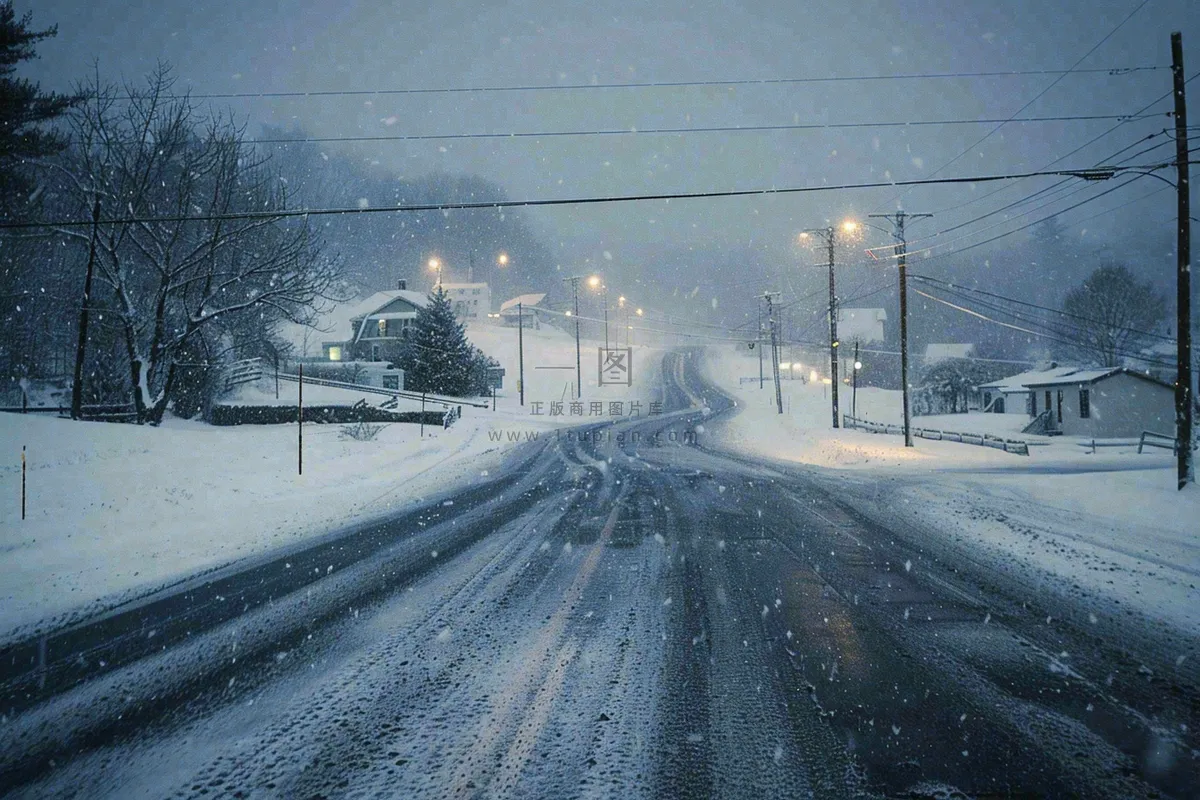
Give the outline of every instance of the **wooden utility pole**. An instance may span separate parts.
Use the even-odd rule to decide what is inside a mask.
[[[838,348],[837,323],[837,317],[838,313],[835,286],[835,245],[836,229],[832,227],[827,228],[828,262],[830,333],[832,420],[834,429],[840,428],[838,395],[839,383],[837,346]]]
[[[1177,250],[1177,377],[1175,389],[1178,489],[1182,490],[1190,482],[1195,482],[1193,442],[1192,438],[1194,403],[1192,387],[1190,252],[1190,212],[1187,122],[1182,40],[1180,31],[1171,34],[1172,65],[1174,93],[1178,212]]]
[[[764,386],[763,345],[762,308],[760,305],[757,310],[758,314],[758,328],[756,338],[756,344],[758,349],[759,363],[760,383],[759,387],[761,391]]]
[[[581,276],[573,276],[562,280],[570,282],[572,287],[575,324],[575,335],[577,362],[577,389],[576,398],[578,399],[582,397],[581,366],[580,323],[579,317],[578,286]]]
[[[764,298],[766,302],[767,321],[770,331],[772,354],[772,370],[774,379],[777,413],[783,414],[779,365],[778,340],[772,302],[772,294],[778,295],[779,293],[764,292]]]
[[[97,196],[92,207],[92,221],[88,260],[86,268],[84,289],[80,313],[78,338],[72,393],[71,419],[81,418],[83,378],[88,327],[91,289],[93,277],[101,206]]]
[[[901,367],[904,437],[906,447],[912,447],[910,395],[910,383],[908,377],[907,289],[905,220],[909,218],[930,218],[934,215],[928,213],[908,214],[903,211],[897,211],[894,215],[880,214],[872,214],[868,216],[886,219],[894,224],[894,236],[897,241],[895,248],[898,264],[900,323]]]
[[[518,333],[519,355],[519,367],[518,384],[520,401],[520,405],[524,407],[524,382],[523,359],[523,303],[518,301]]]
[[[852,416],[857,419],[856,397],[857,393],[857,381],[859,370],[859,342],[856,337],[855,342],[853,371],[852,406]]]

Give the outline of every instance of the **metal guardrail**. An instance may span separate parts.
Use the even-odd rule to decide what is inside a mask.
[[[354,390],[370,394],[375,394],[402,399],[412,400],[438,404],[448,408],[466,405],[477,408],[488,408],[488,403],[479,403],[457,398],[453,398],[440,395],[429,394],[336,381],[319,378],[311,378],[306,376],[303,380],[306,385],[316,385]],[[299,382],[299,376],[294,374],[280,372],[279,379],[295,382]]]
[[[948,441],[1000,449],[1006,452],[1025,456],[1029,455],[1028,443],[1021,440],[1007,439],[986,434],[979,434],[930,429],[913,426],[911,430],[913,435],[925,439],[937,441]],[[845,415],[842,420],[845,427],[862,429],[874,433],[897,435],[903,435],[903,426],[899,425],[873,422]]]
[[[1150,431],[1143,431],[1140,437],[1138,445],[1138,454],[1143,454],[1143,448],[1147,446],[1171,450],[1173,455],[1178,455],[1178,442],[1175,437]]]

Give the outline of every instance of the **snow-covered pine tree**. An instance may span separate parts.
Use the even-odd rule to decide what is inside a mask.
[[[401,360],[401,366],[405,371],[405,389],[453,396],[463,396],[470,393],[472,359],[474,351],[466,337],[463,325],[456,319],[447,293],[439,285],[429,296],[429,303],[419,310]]]

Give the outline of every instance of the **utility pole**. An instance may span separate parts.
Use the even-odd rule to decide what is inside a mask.
[[[1175,394],[1178,451],[1177,476],[1179,490],[1184,489],[1188,482],[1195,482],[1194,459],[1192,436],[1194,405],[1192,386],[1190,251],[1190,193],[1186,104],[1182,41],[1181,32],[1172,32],[1171,38],[1174,97],[1178,211],[1177,252],[1177,375]]]
[[[757,310],[758,316],[758,325],[756,337],[756,345],[758,349],[760,381],[760,391],[764,386],[763,346],[762,306],[759,306]]]
[[[575,337],[577,356],[577,391],[576,398],[578,399],[582,397],[581,370],[581,359],[580,328],[578,294],[578,284],[582,276],[573,276],[562,280],[571,282],[573,297],[573,313],[575,321]]]
[[[602,293],[604,309],[605,339],[605,345],[606,351],[609,347],[609,331],[608,308],[607,300],[608,294],[607,286],[606,285],[602,287]]]
[[[838,345],[837,328],[837,317],[838,313],[835,288],[835,245],[836,229],[831,226],[827,228],[829,296],[831,375],[832,421],[834,430],[839,428],[839,405],[838,398],[839,382],[837,349]]]
[[[776,322],[774,318],[772,302],[772,294],[778,295],[779,293],[764,292],[764,298],[766,302],[768,323],[770,329],[772,353],[772,366],[776,397],[777,413],[783,414],[779,366],[778,340],[776,333]]]
[[[82,412],[82,388],[91,291],[96,252],[96,248],[101,207],[98,196],[94,198],[89,253],[85,276],[85,282],[79,321],[79,331],[72,391],[71,419],[80,419]]]
[[[853,374],[852,397],[852,416],[857,420],[856,398],[857,392],[857,380],[859,369],[859,342],[856,337],[854,352]]]
[[[520,406],[524,406],[524,377],[523,364],[523,303],[518,301],[518,333],[519,355],[519,370],[518,383],[520,402]]]
[[[870,217],[882,218],[891,221],[894,227],[894,236],[897,241],[895,248],[898,264],[901,353],[901,372],[905,447],[913,447],[911,429],[910,388],[908,376],[907,293],[905,220],[909,218],[930,218],[934,215],[928,213],[908,214],[901,210],[892,215],[871,213]]]

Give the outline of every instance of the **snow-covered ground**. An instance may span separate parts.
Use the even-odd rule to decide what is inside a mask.
[[[583,366],[585,413],[593,401],[604,401],[604,414],[550,416],[549,403],[564,397],[569,404],[574,383],[575,339],[552,328],[525,332],[526,407],[519,406],[516,330],[483,325],[471,328],[468,336],[508,370],[495,410],[466,407],[463,419],[449,429],[401,423],[385,426],[374,441],[343,440],[340,425],[305,425],[303,475],[297,475],[297,433],[295,425],[216,426],[168,418],[160,428],[66,420],[41,414],[0,414],[0,450],[8,455],[0,470],[2,550],[6,568],[0,572],[0,641],[22,630],[107,606],[206,570],[412,505],[425,497],[484,479],[516,444],[554,427],[612,419],[610,402],[640,403],[643,415],[660,396],[657,350],[636,350],[634,386],[597,386],[597,344],[585,342]],[[305,404],[380,403],[384,396],[326,387],[305,386]],[[275,402],[275,382],[269,377],[258,384],[238,387],[233,402]],[[27,458],[27,520],[20,520],[21,447]],[[281,382],[279,404],[296,403],[297,386]],[[568,365],[572,370],[536,370],[537,365]],[[532,414],[535,400],[543,403],[542,414]],[[400,411],[420,406],[402,403]]]
[[[1166,450],[1138,455],[1135,446],[1100,449],[1095,455],[1071,438],[1020,435],[1021,415],[962,414],[914,418],[915,426],[1022,438],[1033,443],[1028,458],[978,446],[917,439],[914,448],[904,448],[903,437],[832,428],[828,385],[783,381],[784,415],[777,414],[772,384],[760,390],[757,381],[739,383],[739,378],[758,375],[757,358],[727,348],[708,350],[705,367],[709,378],[738,400],[737,415],[707,427],[710,444],[774,459],[850,471],[844,482],[881,498],[890,515],[948,536],[952,542],[998,564],[1023,566],[1042,580],[1055,581],[1138,611],[1195,635],[1200,635],[1200,544],[1196,534],[1200,512],[1200,492],[1194,486],[1181,493],[1175,490],[1174,460]],[[900,392],[859,388],[857,416],[881,422],[901,421]],[[841,409],[848,413],[851,400],[848,386],[840,396]]]

